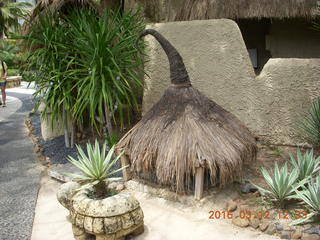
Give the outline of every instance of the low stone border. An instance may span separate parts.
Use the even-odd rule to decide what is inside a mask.
[[[320,240],[320,224],[310,224],[291,226],[289,225],[292,220],[283,219],[279,219],[279,214],[283,215],[284,211],[275,209],[271,210],[265,210],[252,207],[245,204],[240,204],[235,201],[229,201],[226,205],[225,210],[229,213],[232,218],[231,222],[235,225],[244,228],[250,227],[270,235],[278,235],[282,239],[291,239],[314,240]],[[263,216],[263,213],[270,215],[270,219],[265,219]],[[250,216],[253,212],[258,213],[256,212],[262,213],[260,217],[259,213],[254,216]]]
[[[22,77],[20,76],[9,76],[11,77],[7,77],[7,81],[6,88],[10,88],[19,87],[21,84]]]
[[[29,115],[25,120],[25,124],[27,127],[29,131],[29,133],[28,135],[33,144],[34,150],[34,152],[38,158],[42,165],[47,166],[50,164],[50,159],[42,154],[43,153],[43,149],[39,143],[39,139],[33,132],[34,129],[33,128],[31,120],[31,117],[33,113],[29,113]]]

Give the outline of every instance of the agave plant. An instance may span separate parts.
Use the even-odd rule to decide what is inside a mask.
[[[290,151],[289,153],[290,157],[292,166],[299,171],[299,178],[297,179],[301,180],[312,177],[315,174],[320,170],[320,157],[314,157],[313,153],[313,149],[310,151],[306,151],[305,155],[301,153],[300,149],[298,149],[297,152],[297,158],[294,157]]]
[[[97,198],[105,197],[107,195],[108,191],[106,187],[106,182],[113,181],[121,179],[121,177],[110,177],[113,175],[121,171],[127,166],[114,170],[113,168],[118,160],[122,154],[120,154],[114,158],[114,145],[106,155],[108,144],[104,143],[101,150],[97,140],[96,139],[94,147],[88,142],[86,146],[87,150],[87,155],[81,147],[77,145],[78,155],[79,153],[78,160],[75,159],[70,156],[68,158],[69,161],[80,170],[82,174],[73,174],[69,173],[68,175],[72,176],[77,181],[83,184],[82,189],[86,188],[93,187],[95,194]]]
[[[257,186],[262,195],[268,195],[274,201],[278,203],[280,207],[283,207],[284,201],[288,199],[293,198],[295,194],[295,190],[302,185],[303,185],[304,181],[297,183],[297,181],[299,178],[299,169],[294,169],[289,173],[287,163],[281,168],[279,168],[277,163],[275,163],[274,171],[272,177],[269,173],[265,168],[261,168],[261,172],[264,178],[270,189],[270,190],[265,189],[261,187]]]
[[[308,113],[304,116],[302,118],[298,123],[298,126],[303,136],[306,140],[307,141],[315,146],[320,146],[320,98],[317,98],[312,104],[311,108]]]
[[[297,191],[296,189],[296,198],[302,200],[309,207],[310,211],[306,218],[299,219],[293,222],[292,224],[299,224],[304,222],[308,220],[312,217],[316,215],[320,215],[320,176],[316,177],[318,178],[313,179],[309,182],[307,187],[303,187],[303,191]]]

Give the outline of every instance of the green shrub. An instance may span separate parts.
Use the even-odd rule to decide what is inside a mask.
[[[288,171],[287,162],[283,167],[279,169],[278,165],[279,164],[275,163],[274,171],[272,177],[269,173],[265,168],[261,168],[261,172],[264,178],[270,189],[271,190],[267,190],[261,187],[257,186],[259,190],[262,195],[266,195],[272,199],[270,200],[277,202],[281,208],[284,206],[284,201],[291,198],[295,195],[295,189],[299,187],[304,182],[297,183],[299,176],[299,169],[294,169],[290,172]]]
[[[110,177],[126,168],[124,167],[113,170],[112,168],[116,163],[122,154],[120,154],[114,158],[114,145],[106,155],[107,147],[106,149],[107,144],[105,142],[101,150],[97,140],[96,139],[94,147],[89,143],[87,143],[87,154],[84,153],[83,149],[79,146],[77,146],[78,153],[79,155],[77,160],[69,156],[68,160],[81,171],[81,174],[73,174],[69,173],[68,175],[72,176],[77,181],[83,184],[82,188],[94,187],[95,197],[99,198],[107,196],[106,181],[111,181],[121,179],[121,178]]]
[[[20,73],[19,69],[13,69],[9,68],[8,71],[8,76],[15,76],[20,75]]]
[[[320,97],[313,102],[311,107],[308,113],[304,116],[302,118],[298,123],[298,129],[299,127],[301,133],[305,140],[311,144],[316,147],[320,147]]]
[[[309,182],[307,187],[303,187],[303,190],[299,191],[296,190],[296,198],[297,198],[303,201],[309,208],[311,212],[307,216],[307,217],[293,222],[293,224],[297,224],[302,223],[306,221],[312,217],[316,215],[320,215],[320,176],[316,177],[318,178],[313,179]]]
[[[313,152],[313,150],[309,151],[306,151],[306,153],[302,155],[302,154],[299,148],[297,151],[297,158],[294,157],[290,151],[289,153],[290,157],[292,166],[299,171],[299,180],[303,180],[311,177],[315,174],[320,170],[320,157],[314,157]]]

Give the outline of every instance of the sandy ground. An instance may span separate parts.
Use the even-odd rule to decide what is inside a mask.
[[[248,240],[252,239],[263,240],[279,239],[278,237],[266,235],[259,232],[248,229],[239,228],[224,220],[209,220],[208,218],[210,209],[194,207],[187,207],[183,204],[166,200],[162,198],[153,197],[148,194],[136,191],[135,196],[140,202],[145,215],[145,232],[141,235],[133,239],[136,240],[175,240],[179,239],[190,240]],[[41,186],[38,198],[31,240],[73,240],[71,225],[66,218],[68,214],[67,210],[60,205],[56,199],[56,193],[60,183],[44,175],[41,180]]]

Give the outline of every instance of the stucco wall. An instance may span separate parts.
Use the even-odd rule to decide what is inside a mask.
[[[256,98],[254,111],[254,115],[258,116],[254,129],[260,135],[266,140],[272,143],[279,144],[288,144],[297,145],[303,143],[297,133],[297,123],[303,114],[309,110],[312,100],[320,96],[320,59],[277,58],[279,59],[270,59],[264,67],[260,75],[256,77]]]
[[[313,98],[320,95],[320,84],[319,80],[320,68],[320,60],[314,59],[270,59],[258,77],[255,76],[247,51],[237,24],[231,20],[223,19],[219,20],[212,20],[181,22],[159,23],[147,26],[159,31],[175,46],[182,56],[188,70],[192,84],[204,94],[235,115],[248,126],[251,131],[266,141],[275,144],[300,144],[300,139],[295,135],[293,127],[298,115],[306,110]],[[168,61],[161,47],[152,36],[147,36],[146,40],[149,46],[148,53],[150,57],[145,67],[146,72],[150,76],[145,78],[145,87],[143,103],[143,109],[144,113],[155,103],[160,99],[164,90],[169,84],[169,70]]]

